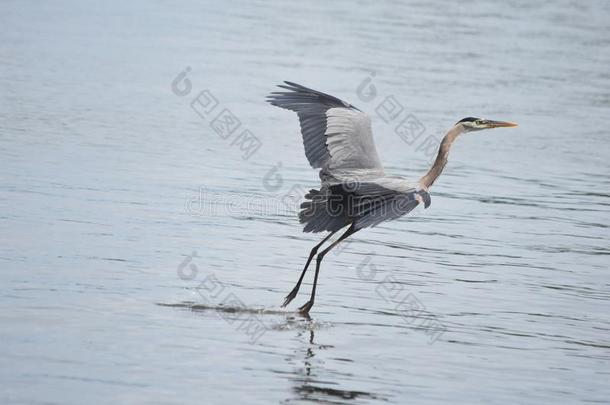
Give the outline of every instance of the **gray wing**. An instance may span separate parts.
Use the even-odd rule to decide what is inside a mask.
[[[330,95],[290,82],[284,82],[287,84],[277,86],[288,91],[273,92],[267,97],[267,101],[273,105],[297,112],[300,121],[301,131],[307,159],[312,167],[321,169],[321,179],[343,181],[348,180],[379,177],[385,174],[376,150],[372,134],[370,117],[350,104]]]
[[[336,231],[352,223],[355,229],[359,229],[376,226],[382,222],[392,220],[407,214],[422,202],[427,209],[431,203],[430,196],[426,191],[409,185],[405,180],[400,178],[383,177],[370,182],[345,183],[325,186],[320,190],[310,190],[301,206],[302,210],[299,214],[300,222],[305,224],[304,232]]]
[[[351,196],[350,207],[351,215],[353,218],[355,229],[361,229],[367,227],[374,227],[380,223],[398,218],[409,213],[422,202],[427,209],[430,204],[430,195],[425,191],[410,187],[405,186],[400,180],[389,179],[385,178],[377,182],[368,182],[358,183],[355,189],[350,191]]]

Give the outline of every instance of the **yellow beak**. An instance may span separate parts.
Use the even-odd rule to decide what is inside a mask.
[[[517,127],[518,125],[517,123],[501,121],[495,121],[489,120],[491,121],[488,121],[489,128],[508,127]]]

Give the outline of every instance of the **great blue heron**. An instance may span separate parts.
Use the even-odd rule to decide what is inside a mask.
[[[286,297],[282,307],[288,305],[296,296],[309,265],[323,243],[342,228],[349,226],[340,237],[317,255],[314,280],[310,300],[298,309],[303,313],[308,313],[314,303],[320,265],[325,255],[339,243],[362,228],[375,226],[382,222],[395,219],[408,213],[422,202],[427,209],[430,204],[429,189],[441,173],[446,164],[449,151],[454,140],[462,133],[498,127],[515,127],[515,123],[468,117],[457,122],[447,133],[440,143],[438,154],[430,170],[414,185],[399,177],[386,175],[376,150],[372,134],[370,116],[350,104],[330,95],[287,81],[279,87],[288,91],[272,92],[266,100],[275,106],[294,111],[298,114],[306,156],[311,166],[320,169],[321,187],[307,193],[299,214],[300,222],[304,224],[304,232],[330,232],[322,241],[313,247],[296,285]]]

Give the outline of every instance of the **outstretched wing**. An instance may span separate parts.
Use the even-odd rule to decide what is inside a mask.
[[[353,185],[344,185],[332,186],[336,193],[339,188],[343,188],[343,193],[347,194],[349,216],[353,219],[355,228],[360,229],[367,227],[374,227],[380,223],[398,218],[409,213],[421,202],[427,209],[430,204],[430,196],[426,191],[410,186],[404,179],[385,177],[377,179],[373,182],[364,182]]]
[[[299,214],[300,222],[305,224],[304,232],[336,231],[351,223],[356,230],[368,227],[373,227],[385,221],[393,220],[409,213],[421,203],[428,209],[431,202],[429,193],[421,188],[411,186],[402,178],[381,177],[371,182],[367,181],[355,183],[347,183],[325,186],[320,190],[311,190],[305,196],[306,200],[301,205],[302,210]]]
[[[372,134],[370,117],[350,104],[330,95],[290,82],[284,84],[277,86],[288,91],[273,92],[267,97],[267,101],[273,105],[297,112],[300,122],[306,157],[313,168],[320,168],[322,179],[343,181],[379,177],[385,174],[376,150]]]

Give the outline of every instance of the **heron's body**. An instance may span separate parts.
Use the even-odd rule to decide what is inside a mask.
[[[285,306],[296,296],[305,273],[318,248],[340,229],[348,227],[345,233],[318,255],[314,283],[310,301],[300,308],[302,312],[308,312],[313,304],[320,264],[324,255],[338,243],[360,229],[377,225],[382,222],[395,219],[409,213],[422,202],[426,208],[431,204],[428,189],[440,175],[447,161],[447,156],[452,143],[463,132],[500,126],[516,126],[511,123],[483,120],[470,117],[459,122],[449,131],[441,143],[438,155],[433,166],[415,185],[400,177],[388,176],[384,170],[375,147],[369,116],[350,104],[332,96],[289,82],[279,87],[289,91],[275,92],[268,96],[268,101],[273,105],[297,112],[300,122],[305,154],[311,166],[320,169],[320,189],[313,189],[305,195],[306,201],[301,205],[300,222],[304,224],[304,232],[331,232],[311,252],[297,284],[285,301]]]
[[[305,196],[306,200],[301,206],[302,210],[299,214],[300,222],[305,224],[304,232],[336,231],[348,225],[352,225],[355,230],[377,225],[381,222],[393,219],[406,214],[416,207],[419,203],[417,196],[423,195],[428,199],[428,193],[422,190],[417,190],[404,179],[387,177],[378,177],[365,180],[342,182],[334,184],[323,184],[320,190],[312,190]]]

